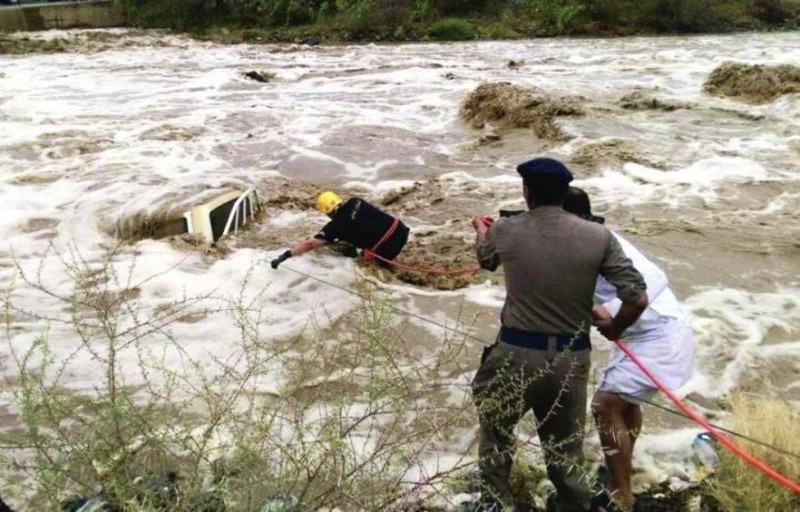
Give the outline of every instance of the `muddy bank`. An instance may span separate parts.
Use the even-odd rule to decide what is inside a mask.
[[[460,110],[461,117],[475,128],[482,128],[489,123],[502,130],[531,128],[538,138],[555,141],[562,141],[569,138],[557,124],[557,118],[564,116],[581,116],[586,113],[579,99],[571,97],[554,96],[536,88],[527,88],[504,82],[480,84],[464,101]]]
[[[792,65],[769,66],[753,65],[731,62],[726,62],[715,69],[709,76],[704,85],[704,90],[711,95],[731,98],[745,103],[756,104],[763,104],[768,103],[783,95],[800,92],[800,67]]]

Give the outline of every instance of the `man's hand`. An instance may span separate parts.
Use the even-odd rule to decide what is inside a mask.
[[[288,250],[283,253],[277,258],[271,261],[271,266],[273,269],[277,269],[281,263],[292,257],[292,253],[291,250]]]
[[[486,232],[491,224],[495,221],[491,217],[478,215],[473,218],[472,224],[476,232]]]
[[[592,309],[591,313],[594,326],[598,328],[599,332],[605,337],[612,341],[617,340],[622,335],[622,331],[614,324],[612,315],[610,313],[603,305],[595,305]]]

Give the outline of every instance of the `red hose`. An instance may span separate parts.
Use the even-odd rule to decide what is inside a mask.
[[[621,340],[615,340],[616,344],[645,374],[677,407],[697,423],[707,430],[710,434],[734,453],[752,466],[760,470],[771,479],[795,493],[800,494],[800,484],[783,475],[773,468],[746,452],[734,442],[711,425],[701,416],[687,405],[661,382],[633,353]]]

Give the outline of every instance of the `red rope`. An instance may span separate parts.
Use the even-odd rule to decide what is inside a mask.
[[[615,340],[616,344],[645,374],[676,406],[693,420],[704,428],[715,438],[747,463],[763,472],[771,479],[795,493],[800,494],[800,484],[783,475],[773,468],[746,452],[733,441],[711,425],[701,416],[687,405],[661,382],[633,353],[621,340]]]
[[[384,258],[376,254],[370,250],[364,250],[364,254],[366,259],[374,258],[384,263],[395,267],[402,270],[435,275],[460,275],[473,274],[481,271],[481,267],[478,265],[472,265],[467,267],[456,269],[437,269],[426,267],[419,267],[405,264]]]
[[[399,218],[394,217],[392,224],[382,237],[369,251],[371,253],[375,253],[381,245],[387,241],[395,232],[400,222]]]
[[[379,241],[370,249],[365,249],[362,254],[365,260],[374,259],[378,260],[386,264],[403,270],[434,275],[458,275],[473,274],[478,272],[482,269],[479,265],[474,265],[458,269],[438,269],[408,265],[384,258],[376,253],[377,249],[393,235],[399,225],[399,219],[395,218],[391,226]]]

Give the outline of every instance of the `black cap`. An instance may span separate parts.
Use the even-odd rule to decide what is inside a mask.
[[[523,179],[535,179],[539,177],[549,176],[557,178],[565,184],[572,182],[574,177],[567,167],[559,161],[552,158],[544,157],[539,157],[520,164],[517,168],[517,172],[521,175]]]
[[[570,186],[567,194],[564,200],[563,209],[568,212],[576,215],[584,219],[602,224],[606,221],[603,217],[596,216],[592,214],[590,200],[588,194],[583,190],[577,187]]]

